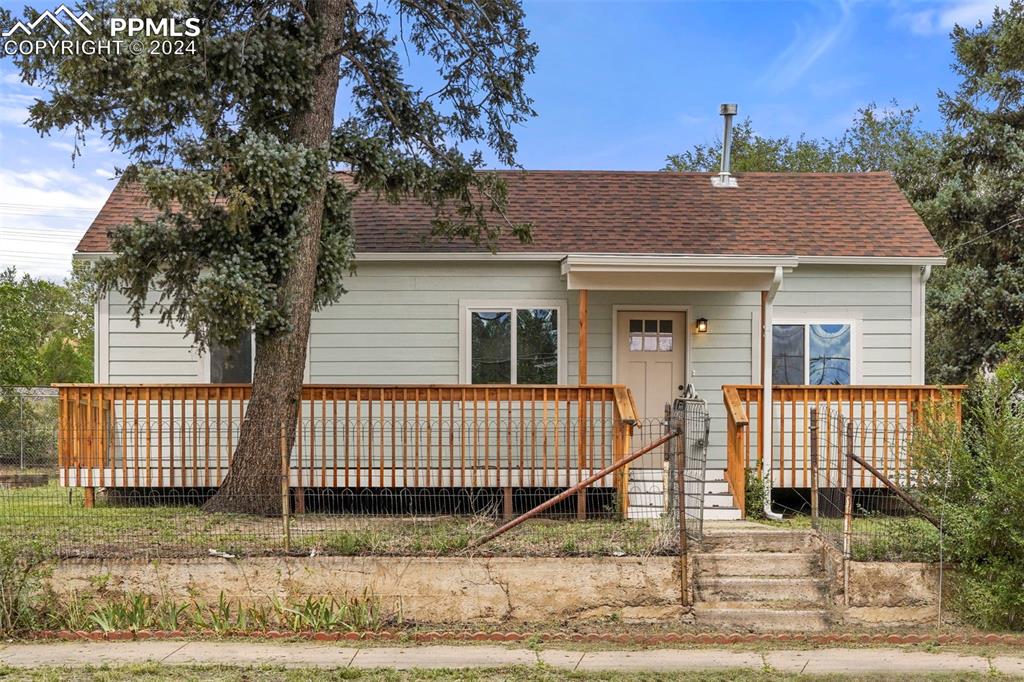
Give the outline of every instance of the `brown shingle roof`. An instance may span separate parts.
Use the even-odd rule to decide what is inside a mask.
[[[713,188],[707,173],[580,171],[503,171],[508,188],[510,219],[533,224],[533,243],[524,245],[508,236],[500,241],[499,252],[578,253],[920,257],[941,257],[941,250],[889,174],[738,173],[738,188]],[[391,205],[362,194],[355,200],[353,211],[358,253],[467,252],[484,250],[467,241],[425,240],[433,210],[417,201]],[[141,188],[123,183],[114,190],[77,247],[80,252],[108,252],[107,230],[154,214]]]

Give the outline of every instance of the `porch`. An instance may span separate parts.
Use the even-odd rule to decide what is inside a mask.
[[[630,390],[617,385],[305,385],[302,392],[300,415],[291,452],[281,451],[281,470],[292,489],[378,490],[421,489],[565,489],[628,454],[637,420]],[[59,476],[61,485],[87,488],[87,505],[95,488],[216,489],[225,479],[246,413],[251,385],[181,385],[59,385]],[[595,487],[624,491],[619,473],[600,480]]]
[[[282,476],[287,468],[288,486],[300,494],[307,489],[342,491],[474,490],[493,489],[506,492],[508,502],[513,491],[556,491],[570,487],[656,439],[662,429],[660,420],[640,419],[631,390],[622,385],[309,385],[303,387],[301,414],[292,451],[281,453]],[[227,474],[251,393],[250,385],[125,385],[60,385],[58,446],[60,485],[85,488],[88,505],[96,489],[216,489]],[[743,510],[746,469],[761,470],[768,456],[775,488],[809,488],[810,409],[838,410],[859,425],[861,456],[890,477],[909,472],[912,466],[906,454],[906,440],[926,406],[947,397],[958,407],[963,387],[907,386],[776,386],[771,389],[771,421],[764,418],[762,387],[755,385],[724,385],[725,479],[735,507]],[[640,487],[653,495],[661,481],[648,478],[650,464],[636,468],[637,478],[627,469],[605,477],[593,485],[613,500],[618,513],[629,516],[630,498]],[[578,515],[586,516],[585,495],[576,502]]]
[[[745,478],[747,471],[764,472],[768,463],[772,487],[780,488],[809,489],[811,485],[811,441],[814,428],[825,429],[818,442],[839,442],[842,438],[838,421],[828,415],[841,417],[853,424],[857,454],[891,480],[908,481],[913,474],[913,465],[907,447],[915,425],[922,419],[927,408],[948,400],[956,420],[960,422],[962,393],[967,386],[833,385],[772,385],[770,419],[766,418],[764,407],[765,388],[760,385],[724,385],[722,389],[726,426],[726,462],[725,477],[738,507],[744,510]],[[881,483],[861,468],[853,481],[854,487],[879,487]],[[818,422],[812,426],[811,411],[818,410]]]

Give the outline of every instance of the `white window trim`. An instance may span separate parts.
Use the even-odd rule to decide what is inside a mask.
[[[209,347],[201,354],[200,383],[211,384],[211,377],[212,373],[211,364],[211,353]],[[251,346],[252,350],[251,357],[250,377],[254,375],[256,351],[256,335],[254,331],[251,334]]]
[[[567,383],[567,320],[566,313],[567,307],[565,299],[528,299],[466,300],[460,299],[459,352],[460,359],[459,376],[459,383],[468,385],[471,381],[471,312],[513,311],[520,309],[536,309],[540,308],[556,310],[558,319],[557,338],[558,347],[557,360],[558,365],[557,382],[563,385]],[[511,380],[514,385],[516,381],[517,324],[513,318],[511,345]]]
[[[860,320],[856,318],[809,314],[805,316],[793,318],[774,318],[771,322],[772,326],[785,325],[801,325],[805,327],[804,340],[804,379],[805,385],[809,377],[809,371],[810,353],[809,349],[810,335],[807,329],[810,325],[837,324],[849,325],[851,338],[850,381],[849,385],[858,385],[862,383]],[[767,362],[773,363],[773,358],[766,358]]]

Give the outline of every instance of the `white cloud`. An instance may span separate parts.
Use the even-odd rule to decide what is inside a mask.
[[[984,22],[991,19],[995,7],[1007,7],[1010,0],[951,0],[947,2],[908,5],[900,2],[896,7],[895,22],[907,28],[913,33],[920,35],[936,35],[949,33],[955,25],[966,27],[973,27],[980,21]]]
[[[65,170],[40,169],[20,172],[8,169],[0,169],[0,268],[11,265],[34,276],[60,280],[70,272],[71,255],[78,241],[109,194],[112,183],[95,181],[88,173]]]
[[[75,147],[72,143],[63,141],[55,140],[51,140],[47,142],[48,146],[54,149],[64,152],[69,153],[74,153]]]
[[[772,62],[760,79],[760,83],[775,91],[785,90],[795,85],[811,67],[845,37],[852,25],[853,14],[850,4],[847,0],[841,0],[826,11],[827,16],[811,21],[795,25],[793,39],[787,46]]]
[[[0,123],[23,125],[28,117],[28,107],[35,102],[35,98],[29,95],[12,92],[9,89],[5,90],[0,90]]]

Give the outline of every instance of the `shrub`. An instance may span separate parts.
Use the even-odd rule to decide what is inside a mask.
[[[745,472],[745,514],[747,519],[765,519],[764,511],[766,491],[766,480],[760,476],[755,470],[748,468]]]
[[[914,458],[921,469],[917,492],[924,504],[941,518],[944,533],[943,546],[946,557],[958,564],[956,600],[965,617],[983,628],[1024,628],[1024,453],[1024,404],[1017,392],[1018,382],[997,374],[979,382],[965,396],[963,426],[958,428],[949,404],[929,410],[913,437]]]
[[[36,607],[41,588],[41,580],[45,573],[47,566],[46,559],[48,555],[40,544],[16,542],[8,538],[0,538],[0,636],[8,636],[32,629],[36,625],[37,613]]]

